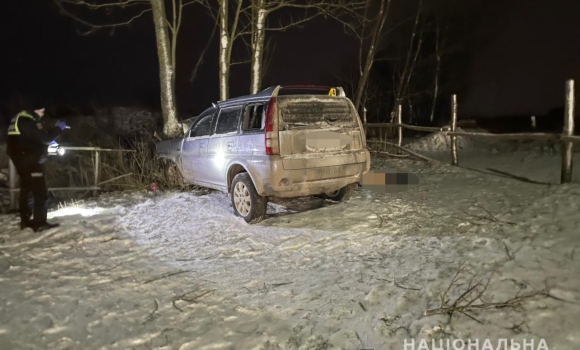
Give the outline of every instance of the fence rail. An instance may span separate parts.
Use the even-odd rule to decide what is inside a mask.
[[[94,185],[85,187],[58,187],[48,188],[48,191],[94,191],[95,196],[101,189],[99,179],[100,181],[100,152],[136,152],[133,150],[111,149],[106,149],[98,147],[76,147],[62,147],[65,151],[88,151],[93,152],[94,156],[93,159],[94,181]],[[16,187],[16,182],[18,177],[17,172],[12,160],[9,160],[9,187],[8,191],[10,192],[10,210],[16,209],[16,194],[21,189]]]
[[[576,143],[576,142],[580,143],[580,136],[565,136],[561,134],[553,133],[512,133],[492,134],[477,132],[457,132],[448,131],[448,128],[444,127],[438,128],[425,127],[423,128],[412,125],[392,123],[368,123],[364,126],[373,127],[387,127],[426,131],[443,132],[449,136],[458,136],[489,139],[508,140],[555,140],[568,141]],[[422,130],[427,128],[431,130]]]
[[[437,132],[444,131],[444,128],[419,126],[403,124],[395,123],[368,123],[364,126],[371,127],[399,127],[412,130],[420,131],[433,132]]]
[[[458,152],[457,141],[458,137],[466,137],[490,139],[503,140],[540,140],[544,141],[551,140],[560,141],[562,144],[562,158],[561,183],[568,183],[572,181],[574,143],[580,143],[580,136],[574,136],[574,97],[575,95],[574,80],[568,80],[566,83],[566,101],[563,132],[561,134],[555,133],[515,133],[493,134],[474,132],[460,132],[456,131],[457,123],[457,96],[452,94],[451,101],[451,125],[442,127],[429,127],[404,124],[401,121],[401,106],[399,105],[396,113],[397,123],[366,123],[366,115],[364,124],[365,129],[377,127],[384,127],[397,128],[398,142],[397,144],[380,141],[366,141],[372,143],[380,143],[392,146],[399,150],[431,162],[431,159],[410,151],[402,147],[402,129],[431,132],[442,132],[450,137],[452,164],[458,166]]]

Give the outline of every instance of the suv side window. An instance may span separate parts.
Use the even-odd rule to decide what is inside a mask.
[[[241,114],[241,107],[235,107],[231,108],[225,108],[221,110],[217,122],[215,134],[224,134],[233,133],[237,132]]]
[[[201,117],[199,121],[195,124],[192,127],[190,132],[189,137],[194,137],[207,136],[211,133],[210,132],[212,121],[213,114],[208,114],[206,115]]]
[[[263,131],[265,126],[265,116],[266,104],[250,104],[245,106],[243,122],[242,129],[245,132],[252,132]]]

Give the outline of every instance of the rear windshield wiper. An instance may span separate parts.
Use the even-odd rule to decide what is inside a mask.
[[[296,122],[292,122],[290,123],[286,123],[286,125],[299,126],[308,126],[308,124],[306,123]]]
[[[340,119],[335,118],[335,119],[329,117],[325,117],[324,119],[327,123],[332,125],[332,123],[334,123],[338,121]]]

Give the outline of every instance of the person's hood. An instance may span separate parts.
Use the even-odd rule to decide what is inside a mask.
[[[40,122],[40,121],[42,117],[39,115],[34,111],[27,111],[29,114],[33,116],[36,122]]]

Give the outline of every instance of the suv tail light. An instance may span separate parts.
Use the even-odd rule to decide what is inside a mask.
[[[276,115],[276,97],[272,97],[269,102],[266,116],[265,137],[266,155],[279,155],[279,150],[278,125]]]

